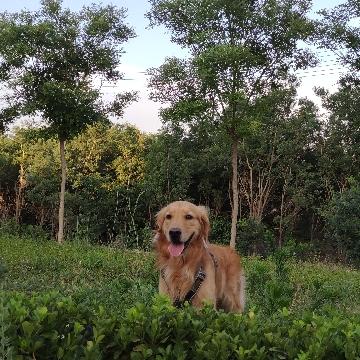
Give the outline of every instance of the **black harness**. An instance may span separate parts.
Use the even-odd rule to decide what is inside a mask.
[[[197,273],[193,284],[191,288],[186,294],[183,300],[182,300],[178,297],[175,299],[173,305],[178,308],[182,308],[186,302],[192,303],[192,300],[198,291],[201,285],[205,279],[206,278],[206,274],[201,265]]]

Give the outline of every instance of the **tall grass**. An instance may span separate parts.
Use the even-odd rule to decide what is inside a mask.
[[[0,238],[0,263],[6,264],[8,270],[2,285],[6,292],[19,292],[29,294],[45,293],[54,289],[65,295],[72,296],[76,301],[84,303],[90,308],[97,308],[100,304],[120,314],[137,302],[148,303],[157,291],[158,273],[155,267],[154,255],[150,252],[120,249],[102,246],[95,246],[79,243],[66,243],[61,246],[54,242],[42,239],[29,239],[25,236],[22,237],[2,234]],[[243,259],[247,277],[247,307],[265,314],[271,314],[283,307],[287,307],[296,312],[308,310],[320,313],[325,313],[331,310],[349,314],[360,314],[360,272],[352,269],[336,265],[304,262],[272,258],[265,260],[254,257],[248,257]]]

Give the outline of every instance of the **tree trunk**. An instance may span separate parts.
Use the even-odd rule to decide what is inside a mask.
[[[236,240],[237,225],[239,208],[239,200],[238,177],[238,139],[233,140],[231,156],[232,170],[232,217],[231,234],[230,247],[234,249],[235,248]]]
[[[15,213],[15,217],[16,223],[20,223],[21,212],[23,205],[24,199],[23,195],[23,191],[25,187],[26,184],[25,175],[23,164],[20,164],[19,178],[18,182],[18,186],[16,190],[16,194]]]
[[[281,198],[280,216],[279,227],[279,235],[278,244],[278,248],[280,248],[282,247],[283,239],[283,226],[284,208],[285,190],[285,186],[284,184]]]
[[[278,247],[281,248],[283,244],[283,235],[284,229],[283,225],[284,215],[285,197],[289,180],[289,178],[291,175],[291,167],[289,170],[288,166],[285,173],[285,177],[281,196],[280,218],[279,225],[279,232]]]
[[[58,224],[59,222],[58,229],[58,233],[57,240],[59,244],[63,243],[64,239],[64,204],[65,196],[66,174],[66,169],[65,148],[65,141],[64,139],[60,139],[60,146],[61,168],[61,181],[60,198],[59,209]]]

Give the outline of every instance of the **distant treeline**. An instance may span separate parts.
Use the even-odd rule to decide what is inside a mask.
[[[266,254],[283,245],[295,247],[295,252],[308,246],[329,256],[344,259],[354,258],[359,252],[359,209],[360,205],[358,141],[355,121],[349,121],[348,111],[359,104],[345,103],[344,88],[326,100],[329,105],[327,118],[320,117],[314,104],[307,100],[287,101],[288,111],[273,112],[254,125],[244,138],[239,149],[240,218],[238,224],[237,246],[245,253]],[[88,239],[94,242],[115,242],[120,246],[149,248],[151,241],[151,231],[156,213],[164,204],[177,199],[186,199],[209,207],[212,221],[212,241],[228,244],[230,233],[230,184],[231,168],[227,138],[220,129],[204,126],[188,128],[168,126],[156,135],[143,133],[133,126],[98,123],[87,128],[83,133],[66,144],[67,152],[68,180],[66,194],[66,234],[68,239],[77,238]],[[12,134],[2,135],[0,139],[0,214],[3,222],[12,219],[13,223],[39,225],[51,236],[55,236],[57,227],[58,194],[60,181],[60,163],[57,141],[44,138],[43,130],[29,127],[16,129]]]

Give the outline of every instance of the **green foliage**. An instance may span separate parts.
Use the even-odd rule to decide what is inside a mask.
[[[13,350],[10,339],[7,334],[10,329],[9,318],[9,312],[8,308],[5,304],[5,299],[4,294],[2,290],[2,286],[0,286],[0,358],[4,360],[9,360],[13,359]],[[2,280],[1,268],[0,271],[0,285]]]
[[[25,11],[17,13],[2,13],[0,17],[0,33],[2,40],[0,48],[1,59],[0,66],[0,79],[9,91],[6,98],[8,107],[3,109],[0,115],[0,123],[4,124],[21,115],[40,114],[47,123],[49,132],[61,140],[69,139],[83,130],[86,125],[100,120],[109,112],[121,114],[125,103],[134,99],[134,93],[118,94],[114,102],[106,105],[101,99],[100,91],[91,86],[93,77],[97,76],[104,80],[113,81],[123,78],[116,68],[119,64],[122,51],[121,45],[134,35],[133,30],[124,23],[125,11],[114,6],[96,6],[84,7],[80,12],[72,12],[68,9],[62,9],[62,0],[43,0],[41,9],[35,12]]]
[[[211,224],[210,241],[210,242],[219,244],[228,245],[230,237],[230,232],[231,224],[229,221],[229,219],[223,216],[212,216],[210,219]]]
[[[148,249],[155,213],[167,202],[181,198],[209,206],[212,226],[211,241],[228,245],[230,225],[228,218],[228,190],[229,164],[226,138],[221,131],[213,131],[204,124],[192,127],[189,131],[179,128],[170,129],[156,136],[145,135],[131,126],[111,126],[98,123],[89,127],[80,135],[68,143],[67,161],[69,166],[68,175],[66,230],[67,239],[97,243],[112,243],[116,246],[123,247]],[[320,244],[320,250],[325,251],[334,241],[330,237],[321,243],[323,215],[318,211],[326,201],[329,187],[337,189],[334,184],[343,184],[344,174],[355,174],[356,165],[355,146],[343,152],[344,157],[335,157],[332,164],[329,159],[337,148],[333,147],[336,137],[329,141],[321,154],[321,141],[318,137],[319,125],[316,113],[311,104],[305,103],[284,122],[280,119],[265,126],[261,126],[244,140],[240,150],[242,157],[239,174],[242,185],[242,221],[239,225],[238,247],[243,254],[269,255],[279,243],[278,232],[281,215],[281,197],[284,193],[282,246],[287,244],[289,238],[294,240],[295,253],[307,254],[300,247],[311,242]],[[10,233],[11,226],[15,233],[36,234],[41,227],[49,236],[53,236],[57,225],[55,212],[58,204],[58,149],[54,140],[39,139],[39,130],[32,128],[16,129],[13,135],[3,138],[4,147],[0,151],[15,173],[5,169],[9,177],[0,177],[0,213],[6,220],[15,215],[14,206],[17,195],[19,169],[23,167],[25,183],[20,220],[23,230],[14,222],[7,222],[0,225]],[[270,184],[271,188],[262,216],[267,216],[263,222],[254,210],[261,194],[258,190],[259,181]],[[248,202],[246,195],[251,195],[251,189],[254,201]],[[251,173],[254,187],[248,186]],[[344,158],[353,159],[351,167],[349,161],[341,162]],[[335,127],[339,131],[345,128],[340,124]],[[354,127],[347,132],[355,134]],[[271,153],[275,160],[271,164]],[[337,161],[333,169],[328,168]],[[124,150],[130,144],[129,151]]]
[[[190,50],[188,59],[169,58],[157,69],[149,70],[151,97],[170,106],[160,112],[166,126],[157,135],[146,135],[131,126],[111,126],[104,120],[109,113],[119,113],[134,94],[128,93],[118,96],[113,104],[104,103],[99,99],[100,93],[93,85],[98,81],[114,81],[123,78],[117,69],[123,50],[120,46],[135,34],[125,22],[125,10],[112,6],[86,6],[76,13],[65,9],[61,0],[43,0],[40,11],[0,14],[0,81],[7,90],[0,116],[0,133],[16,117],[25,114],[41,115],[48,129],[26,127],[0,137],[0,210],[1,230],[34,238],[53,237],[58,226],[57,215],[60,161],[58,145],[49,135],[72,138],[67,144],[68,181],[66,195],[66,237],[77,242],[109,243],[120,248],[148,248],[156,212],[170,200],[186,199],[209,207],[212,220],[211,241],[227,244],[230,238],[229,212],[233,209],[229,201],[230,149],[232,142],[238,143],[238,180],[242,220],[239,225],[238,247],[244,254],[269,255],[277,247],[290,247],[295,254],[317,247],[322,257],[357,262],[358,246],[357,222],[351,216],[357,213],[355,194],[348,179],[359,180],[359,153],[360,97],[358,72],[359,34],[356,18],[359,13],[359,3],[352,0],[321,13],[322,18],[316,21],[309,20],[310,0],[276,1],[153,0],[148,15],[152,25],[163,25],[170,31],[174,42]],[[313,65],[315,59],[301,44],[310,40],[334,52],[351,71],[341,78],[337,92],[330,94],[325,88],[317,91],[327,112],[321,116],[312,101],[296,98],[296,83],[291,71]]]
[[[8,271],[6,266],[1,262],[0,263],[0,280],[2,285],[2,280],[3,280],[7,271]]]
[[[50,240],[49,233],[40,226],[34,225],[21,225],[16,222],[14,218],[0,223],[0,229],[3,235],[11,236],[17,236],[26,238],[34,240],[40,243]]]
[[[3,283],[5,291],[20,291],[26,293],[43,293],[55,289],[65,294],[70,295],[79,302],[85,303],[88,308],[95,309],[100,304],[115,312],[123,313],[126,308],[138,301],[147,302],[157,290],[157,273],[155,269],[153,256],[141,251],[130,251],[123,249],[91,246],[83,241],[58,247],[53,241],[43,241],[39,239],[30,241],[28,236],[2,235],[0,239],[1,248],[0,261],[6,265],[8,271]],[[151,244],[151,237],[146,240]]]
[[[159,69],[151,69],[150,87],[152,91],[152,97],[156,100],[170,105],[163,113],[164,120],[173,124],[185,123],[193,124],[206,119],[214,125],[221,125],[232,140],[242,138],[247,129],[255,122],[263,99],[287,83],[290,69],[306,68],[312,61],[311,54],[298,48],[298,40],[307,41],[314,29],[313,23],[306,17],[311,5],[310,1],[300,1],[268,2],[256,1],[236,3],[232,1],[197,1],[151,0],[152,9],[147,14],[152,26],[163,25],[170,31],[173,42],[189,49],[191,56],[189,60],[170,58]]]
[[[200,126],[194,126],[188,131],[176,126],[166,129],[151,141],[145,159],[145,168],[144,187],[147,191],[150,205],[158,211],[161,206],[171,201],[182,199],[210,205],[212,209],[219,212],[224,206],[226,200],[223,195],[227,190],[226,182],[229,170],[227,149],[223,146],[226,141],[223,134],[208,128],[206,121]]]
[[[248,219],[244,219],[239,221],[238,226],[238,240],[237,242],[240,253],[244,254],[249,255],[259,254],[263,256],[267,256],[274,251],[275,247],[275,241],[274,234],[267,228],[265,224],[261,223],[256,220],[250,218]]]
[[[277,309],[290,306],[293,299],[294,289],[294,285],[290,281],[290,274],[288,260],[290,257],[290,255],[286,249],[282,248],[277,250],[274,254],[273,257],[275,265],[275,276],[273,280],[267,284],[265,297],[267,302],[269,302],[268,308],[272,313]]]
[[[74,12],[62,8],[62,0],[43,0],[41,9],[34,12],[24,10],[18,13],[0,13],[0,36],[2,40],[0,47],[0,82],[6,91],[5,106],[0,112],[0,129],[14,119],[23,115],[40,115],[45,125],[44,133],[58,139],[60,146],[61,170],[61,181],[58,222],[58,241],[62,244],[64,237],[64,206],[66,179],[65,141],[71,139],[85,129],[87,125],[100,121],[105,121],[109,114],[122,115],[124,107],[130,102],[136,99],[136,93],[132,92],[117,94],[112,102],[104,102],[100,89],[94,87],[94,81],[115,81],[123,78],[122,74],[117,70],[123,50],[120,46],[135,34],[124,22],[125,10],[110,6],[103,7],[94,5],[88,7],[84,6],[80,12]]]
[[[287,262],[288,258],[283,251],[279,250],[275,254],[273,258],[274,263],[269,263],[255,260],[253,266],[249,268],[247,275],[247,284],[248,292],[250,295],[250,304],[256,307],[257,310],[267,314],[272,314],[284,307],[290,307],[294,298],[294,283],[290,281],[290,272],[289,265]]]
[[[280,252],[266,260],[261,260],[257,258],[244,258],[247,281],[247,303],[249,308],[254,308],[260,313],[270,314],[283,306],[287,306],[296,312],[311,311],[323,313],[336,309],[341,312],[350,313],[359,313],[360,305],[357,299],[357,293],[360,289],[360,284],[357,272],[352,273],[355,277],[347,270],[331,265],[327,266],[315,263],[308,263],[293,260],[287,250]]]
[[[0,182],[3,188],[10,187],[13,182],[16,181],[18,174],[18,168],[14,160],[14,153],[16,152],[17,148],[16,144],[10,139],[4,135],[0,135],[0,147],[1,151],[0,156]]]
[[[111,242],[116,242],[126,247],[146,247],[146,241],[142,235],[147,224],[142,215],[144,191],[142,184],[144,176],[145,155],[148,137],[133,126],[128,125],[118,126],[110,126],[98,123],[89,127],[79,136],[69,143],[68,150],[69,177],[68,214],[68,238],[82,238],[87,237],[90,241]],[[83,161],[79,162],[79,156]]]
[[[221,133],[225,140],[222,144],[229,159],[231,154],[231,167],[237,170],[232,173],[231,187],[232,199],[232,224],[236,225],[238,210],[238,193],[241,193],[250,211],[250,216],[261,222],[271,192],[284,171],[279,171],[274,175],[273,165],[285,156],[274,149],[281,141],[281,133],[270,128],[278,127],[296,112],[291,100],[294,96],[296,79],[292,72],[314,65],[314,58],[309,50],[299,46],[301,42],[307,42],[314,33],[314,22],[307,17],[311,7],[311,1],[244,1],[240,2],[211,0],[151,0],[151,8],[147,15],[152,26],[159,25],[165,26],[169,30],[173,42],[189,50],[190,56],[185,60],[170,57],[158,68],[149,69],[150,79],[151,98],[167,106],[161,113],[164,123],[171,127],[183,127],[192,129],[205,123],[214,129],[214,133]],[[266,140],[263,144],[259,136],[257,145],[251,144],[253,134],[257,134],[260,128]],[[236,226],[231,227],[231,245],[235,245]],[[256,157],[256,149],[259,143],[262,157]],[[254,154],[253,158],[249,160],[249,154]],[[281,212],[281,222],[285,215]],[[242,160],[239,167],[238,157]],[[287,157],[287,164],[291,163]],[[237,168],[241,167],[239,174]]]
[[[103,178],[107,182],[106,186],[109,188],[114,187],[114,184],[128,187],[135,185],[143,180],[144,174],[144,159],[147,139],[148,141],[148,136],[141,132],[136,127],[129,125],[117,125],[111,126],[107,124],[98,123],[89,126],[78,136],[68,144],[68,153],[69,179],[74,183],[74,187],[80,186],[84,176]],[[81,162],[77,161],[79,157],[83,160]]]
[[[150,137],[130,125],[114,126],[97,123],[86,128],[83,134],[68,142],[67,150],[68,176],[66,228],[67,239],[87,239],[91,242],[116,242],[126,247],[147,247],[145,233],[149,225],[143,213],[147,211],[144,201],[146,189],[142,184],[144,180],[145,154]],[[25,129],[16,129],[12,137],[3,137],[6,147],[0,151],[14,169],[14,176],[10,176],[10,170],[6,170],[9,178],[0,179],[0,189],[4,202],[0,202],[1,212],[6,220],[1,226],[9,228],[9,221],[14,213],[14,203],[18,195],[19,179],[19,168],[23,169],[23,184],[20,219],[23,229],[19,229],[19,224],[12,224],[15,233],[28,232],[30,225],[41,225],[37,228],[33,226],[33,232],[42,227],[51,237],[57,226],[56,209],[58,205],[58,187],[59,151],[55,140],[39,138],[41,130],[30,128]]]
[[[335,195],[328,205],[325,213],[325,217],[327,224],[327,237],[337,251],[340,258],[345,257],[349,261],[360,265],[360,187],[356,182],[348,189],[339,194]]]
[[[12,236],[3,234],[0,238],[0,262],[6,265],[8,271],[3,282],[4,290],[9,293],[18,292],[29,294],[45,293],[52,290],[57,290],[63,294],[72,296],[76,301],[86,304],[88,309],[96,309],[100,304],[107,310],[121,314],[138,300],[146,304],[157,291],[159,274],[155,267],[153,255],[142,251],[95,246],[91,246],[83,242],[66,244],[60,247],[51,241],[30,240],[25,237]],[[306,310],[326,313],[328,309],[335,309],[339,312],[347,314],[360,314],[360,308],[360,272],[333,265],[325,265],[318,263],[295,262],[291,257],[291,253],[286,249],[279,254],[265,260],[244,256],[243,261],[247,282],[247,307],[256,309],[257,313],[272,314],[283,306],[289,306],[293,311],[300,313]],[[149,244],[152,238],[148,238]]]
[[[357,53],[360,48],[360,36],[357,23],[360,10],[360,6],[358,1],[348,0],[330,9],[321,11],[322,18],[318,21],[317,42],[324,48],[326,48],[334,52],[338,60],[350,67],[350,71],[346,76],[347,78],[358,79],[358,71],[360,67],[359,59]],[[341,52],[336,51],[341,48]]]
[[[120,319],[100,307],[95,313],[90,313],[85,307],[55,293],[29,298],[19,295],[9,297],[7,306],[9,327],[6,332],[15,355],[22,355],[25,359],[35,357],[39,359],[57,358],[64,359],[80,358],[93,359],[123,358],[140,359],[176,358],[187,359],[206,359],[218,357],[222,359],[279,359],[288,358],[311,359],[356,359],[360,353],[360,318],[341,318],[335,314],[328,316],[318,316],[310,313],[299,316],[290,312],[285,308],[271,316],[264,318],[251,311],[242,315],[219,313],[208,307],[198,311],[191,307],[187,307],[183,310],[176,310],[165,298],[157,297],[150,305],[139,304],[129,309],[124,317]]]
[[[24,359],[73,358],[105,359],[112,358],[219,358],[295,358],[314,359],[345,358],[354,359],[359,355],[360,317],[360,273],[346,268],[290,261],[292,252],[286,248],[276,253],[271,259],[243,258],[247,280],[247,308],[252,309],[243,315],[226,314],[206,308],[200,312],[188,306],[182,312],[172,307],[167,299],[157,298],[153,303],[152,299],[157,290],[158,273],[152,256],[144,252],[68,243],[61,246],[49,241],[31,241],[2,233],[0,240],[0,263],[7,265],[0,295],[0,354],[5,360],[20,354]],[[282,309],[286,305],[290,310]]]

